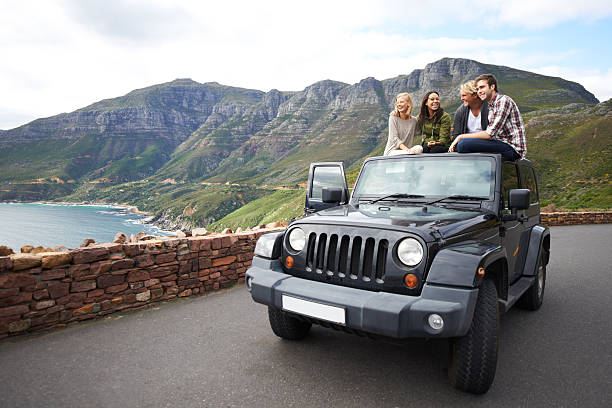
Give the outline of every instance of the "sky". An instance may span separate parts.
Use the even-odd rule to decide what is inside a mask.
[[[10,129],[40,118],[72,111],[103,99],[124,95],[132,90],[183,78],[267,91],[277,89],[285,91],[301,90],[319,80],[330,79],[352,84],[366,77],[384,79],[407,74],[443,57],[466,58],[489,64],[503,65],[579,82],[601,101],[612,98],[612,0],[563,0],[413,1],[311,0],[307,1],[105,0],[0,0],[0,129]]]

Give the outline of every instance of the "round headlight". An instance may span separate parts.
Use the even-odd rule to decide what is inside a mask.
[[[420,263],[423,257],[423,248],[421,244],[416,239],[412,238],[406,238],[400,242],[397,248],[397,255],[400,261],[404,264],[408,266],[414,266]]]
[[[290,248],[295,251],[300,251],[304,248],[305,244],[305,234],[303,230],[299,228],[294,228],[289,234],[288,241]]]

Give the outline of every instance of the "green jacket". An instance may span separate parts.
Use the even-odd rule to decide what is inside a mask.
[[[439,122],[438,121],[434,126],[433,119],[426,119],[421,128],[422,141],[421,144],[426,146],[429,141],[436,141],[445,146],[450,146],[451,142],[450,132],[451,122],[450,116],[448,113],[444,112]]]

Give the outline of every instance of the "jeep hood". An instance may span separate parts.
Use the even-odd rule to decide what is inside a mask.
[[[431,240],[431,232],[437,230],[444,239],[457,235],[471,232],[483,228],[490,227],[492,223],[496,222],[496,218],[493,214],[484,213],[478,207],[464,208],[416,205],[389,205],[385,203],[376,203],[371,205],[362,203],[359,208],[349,205],[340,206],[320,211],[296,221],[293,225],[310,223],[319,224],[353,226],[351,227],[377,228],[406,231],[420,235],[427,240]]]

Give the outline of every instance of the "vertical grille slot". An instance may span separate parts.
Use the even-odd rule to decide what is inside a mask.
[[[365,243],[365,245],[363,257],[362,278],[366,282],[371,280],[374,278],[373,257],[374,259],[375,240],[372,238],[368,238]]]
[[[316,252],[315,256],[316,258],[316,272],[320,273],[323,271],[325,264],[324,262],[326,245],[327,241],[327,234],[320,234],[318,240]]]
[[[350,278],[355,279],[359,276],[360,262],[360,258],[362,241],[361,237],[354,237],[352,245],[350,263]]]
[[[378,283],[383,283],[385,276],[386,261],[388,250],[388,240],[382,240],[379,242],[378,249],[376,259],[376,274],[375,278]]]
[[[307,250],[306,265],[306,271],[311,272],[315,269],[314,254],[315,250],[316,234],[314,233],[309,234]]]
[[[350,239],[348,236],[344,235],[341,240],[339,259],[338,272],[338,277],[345,277],[347,273],[347,268],[349,248]]]
[[[337,262],[338,264],[337,255],[338,239],[338,235],[332,234],[329,241],[329,250],[327,251],[328,255],[327,262],[327,268],[328,274],[333,275],[337,270]]]

